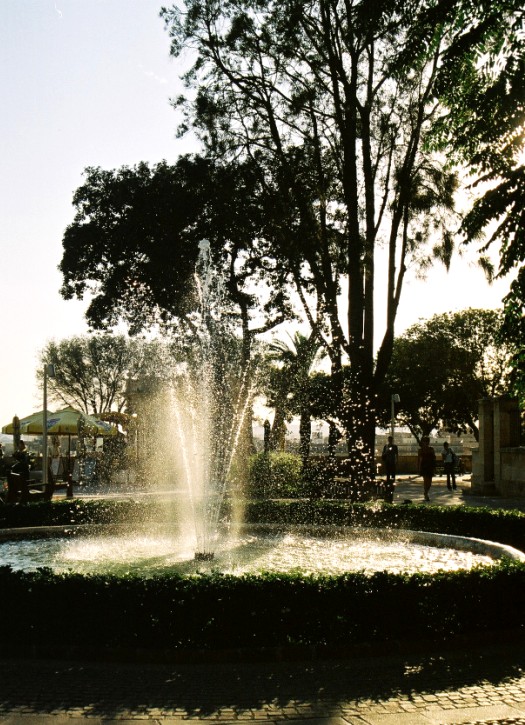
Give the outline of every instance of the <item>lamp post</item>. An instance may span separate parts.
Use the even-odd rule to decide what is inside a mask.
[[[43,453],[42,476],[42,481],[45,486],[48,482],[48,472],[47,453],[48,451],[47,438],[47,381],[48,377],[55,377],[55,369],[53,364],[44,365],[43,374]]]
[[[391,397],[391,435],[392,439],[394,438],[395,416],[395,403],[399,403],[400,401],[400,396],[397,394],[392,394]]]

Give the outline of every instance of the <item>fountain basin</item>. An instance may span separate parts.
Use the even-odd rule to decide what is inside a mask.
[[[174,534],[171,528],[144,526],[131,528],[125,525],[83,525],[64,527],[39,527],[34,529],[0,530],[0,561],[16,570],[32,571],[46,566],[56,573],[71,572],[86,574],[135,574],[146,577],[167,573],[184,575],[218,572],[236,575],[270,572],[337,576],[349,571],[405,573],[433,573],[439,571],[467,570],[477,566],[488,566],[503,558],[525,562],[525,554],[510,546],[475,538],[418,531],[325,526],[288,526],[263,524],[244,526],[235,532],[223,530],[215,543],[215,551],[198,557],[194,553],[194,538],[182,530]]]

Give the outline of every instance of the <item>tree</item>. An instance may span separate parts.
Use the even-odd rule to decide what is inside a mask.
[[[406,333],[395,340],[391,366],[379,395],[379,419],[384,428],[390,423],[390,397],[393,392],[399,394],[400,398],[397,414],[398,423],[407,426],[418,441],[441,426],[454,433],[472,431],[477,439],[479,433],[477,425],[479,398],[500,396],[508,391],[510,349],[497,341],[503,322],[502,311],[470,309],[461,312],[438,315],[409,328]]]
[[[122,335],[116,336],[104,334],[89,336],[79,336],[60,341],[50,341],[41,353],[41,368],[46,364],[53,364],[55,368],[55,377],[48,377],[49,399],[75,408],[87,414],[99,415],[113,411],[122,412],[127,402],[126,392],[128,379],[135,376],[140,377],[161,376],[166,366],[165,349],[158,343],[139,340],[131,340]]]
[[[474,187],[481,186],[481,192],[463,222],[463,228],[469,240],[478,239],[488,225],[496,221],[485,248],[498,239],[503,245],[499,274],[506,274],[513,264],[523,260],[525,180],[524,152],[525,96],[523,81],[525,70],[525,50],[523,42],[525,11],[521,0],[484,0],[475,4],[465,0],[453,0],[452,5],[459,19],[468,13],[468,18],[456,27],[453,40],[445,56],[436,87],[436,91],[444,107],[444,111],[434,130],[434,137],[440,147],[446,150],[455,162],[467,165]],[[443,16],[445,3],[438,3],[428,11],[427,21],[438,22]],[[419,39],[424,42],[425,35],[420,33]]]
[[[463,222],[462,229],[468,242],[483,240],[481,248],[482,260],[489,275],[505,276],[516,270],[516,276],[504,301],[505,323],[503,334],[506,342],[513,341],[515,347],[512,363],[514,370],[514,391],[523,398],[525,375],[523,348],[523,318],[525,310],[525,187],[525,84],[525,45],[523,41],[525,13],[521,0],[486,0],[476,3],[465,0],[454,0],[452,5],[469,19],[457,28],[455,38],[445,58],[436,90],[446,110],[436,127],[434,139],[437,147],[446,150],[451,161],[465,165],[477,196]],[[499,245],[500,264],[495,271],[485,255],[489,247]],[[445,3],[436,3],[429,25],[437,21]],[[420,32],[420,37],[424,43],[425,34]]]
[[[423,2],[356,2],[284,0],[261,3],[254,0],[186,0],[186,12],[176,7],[162,11],[172,39],[172,54],[177,57],[189,46],[197,59],[185,78],[193,93],[178,101],[186,114],[185,126],[198,134],[209,154],[229,158],[251,158],[258,168],[261,187],[274,204],[268,204],[265,238],[271,241],[272,253],[296,287],[315,334],[323,340],[336,372],[348,357],[351,369],[342,415],[352,457],[354,478],[365,481],[372,476],[375,425],[374,392],[387,371],[394,338],[394,322],[408,264],[428,265],[433,254],[449,265],[453,242],[445,221],[452,206],[455,178],[424,145],[439,108],[432,95],[436,76],[451,26],[436,25],[425,53],[400,59],[400,51],[427,4]],[[374,288],[377,283],[377,255],[386,256],[384,286],[387,291],[386,327],[378,356],[374,357]],[[322,324],[317,324],[309,308],[311,298],[323,311]],[[347,297],[347,319],[341,320],[339,298],[344,286]]]
[[[99,168],[86,168],[86,181],[75,193],[73,201],[76,211],[73,223],[66,228],[63,240],[63,255],[60,266],[63,277],[62,294],[66,299],[81,298],[88,292],[92,299],[87,312],[88,322],[96,329],[109,329],[122,319],[133,334],[156,323],[191,325],[191,316],[199,304],[194,276],[201,240],[210,240],[212,262],[218,273],[223,275],[228,296],[222,304],[235,304],[244,329],[252,328],[251,310],[257,303],[257,285],[265,284],[265,306],[258,308],[259,317],[266,310],[265,324],[269,329],[289,315],[288,302],[276,266],[258,256],[256,261],[250,256],[250,248],[260,226],[260,211],[255,200],[254,182],[248,165],[219,165],[199,156],[182,156],[174,166],[163,162],[151,167],[145,163],[110,171]],[[267,278],[276,283],[267,285]]]
[[[319,371],[312,374],[309,379],[309,391],[310,413],[314,419],[323,420],[329,425],[328,444],[328,453],[331,458],[335,458],[337,444],[341,438],[340,428],[342,423],[339,417],[342,407],[342,381],[349,370],[344,368],[338,375],[329,375],[325,372]]]
[[[313,334],[306,336],[300,332],[289,335],[289,340],[275,340],[268,345],[269,359],[277,363],[279,367],[273,370],[272,376],[274,384],[273,400],[275,407],[275,413],[271,436],[271,446],[274,450],[282,436],[285,420],[293,414],[300,415],[300,451],[304,463],[309,455],[311,435],[311,420],[309,390],[309,378],[312,368],[319,357],[321,346],[319,342]]]
[[[206,239],[210,242],[211,270],[223,282],[221,305],[224,314],[229,314],[242,344],[241,375],[253,375],[252,350],[256,338],[292,315],[282,272],[274,260],[266,258],[259,250],[253,255],[253,244],[261,224],[261,206],[255,191],[257,185],[249,164],[222,164],[197,156],[182,156],[173,167],[163,162],[151,168],[145,163],[112,171],[90,168],[86,170],[86,182],[75,192],[74,203],[77,211],[73,222],[66,230],[63,241],[64,251],[60,267],[63,275],[62,295],[66,298],[92,296],[86,317],[93,328],[106,330],[123,320],[132,334],[159,324],[182,343],[185,336],[193,337],[200,304],[195,274],[201,243]],[[252,446],[252,431],[247,422],[243,436],[245,450]]]
[[[121,319],[127,322],[132,332],[137,332],[148,324],[166,319],[167,313],[184,316],[195,307],[195,297],[191,281],[198,253],[197,236],[188,227],[193,223],[196,207],[203,202],[198,194],[200,181],[206,170],[202,165],[183,160],[176,169],[162,162],[152,169],[144,162],[132,169],[124,167],[116,171],[106,171],[99,168],[86,168],[86,182],[75,192],[73,203],[76,208],[75,220],[65,231],[63,241],[63,256],[59,267],[63,277],[62,295],[68,299],[89,293],[92,297],[86,316],[90,324],[96,329],[109,329]]]

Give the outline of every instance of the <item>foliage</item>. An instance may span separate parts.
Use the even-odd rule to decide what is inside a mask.
[[[76,209],[74,221],[66,230],[63,240],[63,255],[60,266],[63,277],[62,295],[67,299],[81,298],[88,292],[92,299],[86,317],[94,329],[107,329],[123,319],[133,334],[156,323],[184,326],[191,323],[191,315],[200,305],[194,277],[200,242],[204,239],[210,240],[213,263],[227,281],[223,308],[234,304],[245,328],[252,322],[250,312],[254,306],[265,316],[262,326],[269,329],[290,314],[281,274],[273,261],[251,253],[254,239],[261,225],[258,196],[255,192],[257,183],[247,164],[222,164],[197,156],[182,156],[173,166],[163,162],[151,167],[145,163],[110,171],[99,168],[86,168],[86,181],[75,193],[73,202]],[[264,303],[259,303],[257,291],[261,285],[264,289]],[[259,325],[252,325],[252,335],[257,334]]]
[[[67,299],[89,294],[92,299],[87,314],[88,321],[94,329],[108,329],[120,321],[125,322],[132,334],[159,324],[161,333],[169,332],[178,361],[181,349],[186,353],[185,364],[195,353],[195,331],[202,319],[202,297],[194,274],[203,240],[210,241],[211,267],[220,283],[221,320],[229,319],[230,335],[238,341],[240,379],[250,390],[254,385],[254,361],[257,335],[269,330],[291,315],[287,291],[279,266],[259,250],[254,251],[255,240],[261,227],[261,214],[257,183],[248,163],[219,163],[197,156],[182,156],[173,166],[163,162],[152,167],[142,163],[133,168],[123,167],[112,172],[93,167],[86,170],[86,182],[75,192],[76,217],[64,234],[61,270],[63,277],[62,295]],[[248,413],[237,449],[247,453],[254,447]],[[158,378],[140,374],[136,377],[141,393],[158,393]],[[148,408],[135,397],[135,403],[141,407],[143,425],[148,424]],[[211,321],[217,308],[205,318]]]
[[[524,164],[525,93],[523,83],[525,68],[525,53],[523,41],[525,14],[521,0],[472,3],[467,0],[454,0],[448,6],[457,16],[454,38],[445,56],[435,89],[445,109],[434,129],[434,141],[450,154],[450,158],[467,166],[475,187],[480,187],[480,193],[464,219],[463,228],[468,240],[478,240],[485,229],[491,227],[490,236],[483,250],[497,240],[501,245],[499,273],[504,274],[523,261],[524,233],[525,168]],[[427,21],[434,22],[442,20],[443,11],[438,3],[428,11]],[[422,29],[416,26],[415,35]]]
[[[391,412],[390,401],[392,392],[400,395],[400,402],[396,407],[397,424],[407,426],[418,440],[441,426],[454,433],[473,431],[477,439],[478,401],[484,397],[494,397],[508,392],[510,347],[499,340],[503,317],[500,311],[470,309],[461,312],[436,315],[411,327],[395,341],[391,365],[378,397],[378,417],[384,428],[389,425]]]
[[[514,392],[524,399],[525,369],[522,349],[525,284],[523,267],[525,243],[525,87],[522,81],[525,75],[524,10],[522,0],[513,0],[473,3],[468,0],[455,0],[452,4],[466,20],[457,27],[454,41],[445,57],[436,89],[446,109],[434,130],[436,146],[446,150],[451,160],[464,164],[470,174],[476,197],[463,222],[462,230],[468,242],[482,240],[481,255],[485,254],[492,245],[500,255],[496,271],[500,277],[516,271],[510,290],[504,301],[506,344],[513,343]],[[484,255],[480,258],[490,274],[494,273],[493,266]],[[433,11],[440,12],[438,3]]]
[[[103,500],[63,499],[49,502],[40,501],[26,506],[8,505],[0,507],[0,528],[8,528],[46,526],[59,526],[93,524],[103,524],[133,522],[149,515],[154,516],[158,507],[133,500]]]
[[[525,551],[525,514],[518,511],[461,506],[393,505],[375,502],[369,504],[332,500],[264,500],[246,499],[244,510],[244,520],[248,523],[273,523],[287,525],[302,524],[399,528],[469,536],[497,541]],[[165,520],[170,513],[163,504],[149,500],[130,498],[126,500],[82,500],[78,499],[31,503],[25,506],[7,505],[0,507],[0,528],[14,528],[38,526],[67,526],[87,524],[103,524]],[[297,456],[295,466],[299,471],[300,463]],[[257,464],[261,465],[261,457],[256,457]],[[281,454],[271,454],[278,460]]]
[[[216,573],[185,576],[169,574],[153,577],[64,574],[55,575],[45,568],[34,572],[15,572],[0,566],[0,616],[5,623],[2,652],[97,655],[175,659],[194,652],[246,648],[252,653],[260,649],[306,646],[325,651],[342,651],[357,644],[388,644],[398,640],[445,642],[455,635],[465,636],[511,628],[522,629],[525,624],[525,565],[504,561],[487,568],[432,574],[403,574],[350,572],[340,576],[313,576],[303,573],[230,576]],[[412,505],[358,504],[329,501],[252,501],[246,502],[246,521],[254,523],[279,522],[286,528],[297,523],[396,528],[472,536],[506,543],[525,551],[525,513],[502,510]],[[112,523],[149,518],[157,522],[162,511],[149,501],[72,501],[35,503],[24,507],[7,505],[0,508],[0,525],[15,528],[44,523],[69,527],[75,523]],[[84,625],[64,628],[64,603]],[[486,617],[487,610],[498,610],[505,601],[505,617]],[[35,619],[35,610],[44,614]]]
[[[311,431],[309,389],[310,373],[317,360],[320,358],[321,344],[314,334],[306,335],[296,331],[293,336],[289,334],[289,341],[274,339],[268,346],[268,361],[275,363],[270,375],[269,403],[275,407],[275,414],[271,433],[270,446],[273,450],[279,447],[280,440],[284,443],[285,428],[283,423],[295,414],[300,417],[300,449],[304,462],[309,455]]]
[[[200,178],[205,171],[201,165],[182,162],[176,170],[163,162],[152,169],[143,162],[133,169],[124,167],[117,171],[106,171],[100,168],[86,168],[86,182],[75,193],[73,201],[77,211],[74,221],[66,230],[63,241],[64,252],[60,267],[64,280],[62,293],[65,298],[82,297],[88,291],[92,297],[87,314],[88,321],[96,327],[111,327],[121,318],[128,321],[135,330],[144,324],[144,315],[154,314],[156,309],[174,309],[182,314],[188,311],[192,296],[191,282],[198,251],[194,236],[185,231],[195,205],[201,201],[197,192]],[[192,184],[185,185],[185,171],[191,174]]]
[[[301,467],[301,461],[300,457],[291,453],[281,452],[258,453],[250,459],[248,490],[249,495],[258,498],[283,498],[296,497],[300,495]]]
[[[522,410],[525,409],[525,350],[523,344],[525,337],[525,266],[522,266],[519,270],[508,294],[505,299],[505,320],[499,338],[499,342],[511,347],[512,353],[511,362],[510,391],[519,399]]]
[[[41,353],[41,368],[46,364],[53,364],[55,369],[55,377],[48,377],[48,395],[50,399],[73,407],[88,414],[97,415],[113,410],[122,411],[126,403],[126,387],[128,379],[136,377],[145,378],[159,376],[166,365],[166,350],[157,342],[148,342],[138,339],[130,339],[122,335],[100,334],[87,336],[75,336],[58,342],[49,341]],[[44,374],[39,370],[38,376],[41,380]]]
[[[249,501],[245,510],[245,519],[250,523],[263,523],[273,522],[287,526],[303,524],[370,527],[415,530],[468,536],[500,542],[525,551],[525,514],[517,511],[497,510],[479,507],[453,506],[449,507],[430,506],[411,504],[399,506],[386,503],[351,503],[347,501],[324,500],[314,501],[298,500],[300,501]]]

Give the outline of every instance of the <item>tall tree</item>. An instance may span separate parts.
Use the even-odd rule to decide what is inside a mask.
[[[236,334],[242,342],[240,366],[245,375],[253,374],[252,354],[255,338],[292,315],[283,275],[275,260],[267,257],[258,249],[254,254],[254,242],[261,227],[261,204],[256,193],[257,183],[249,163],[219,163],[197,156],[182,156],[174,166],[163,162],[151,167],[145,163],[110,171],[97,168],[86,169],[86,181],[74,194],[75,218],[65,231],[60,269],[63,275],[62,295],[66,298],[92,296],[86,317],[93,328],[106,330],[123,320],[133,334],[158,324],[182,341],[185,335],[192,339],[200,304],[195,274],[201,243],[208,239],[212,272],[223,280],[221,305],[224,313],[230,315]],[[252,431],[248,416],[243,436],[245,450],[252,448]]]
[[[165,347],[156,342],[147,342],[137,339],[131,340],[122,335],[99,334],[91,336],[78,336],[59,341],[49,341],[41,353],[42,368],[44,364],[54,364],[56,376],[48,378],[49,400],[74,407],[88,414],[98,415],[114,411],[122,412],[127,402],[126,394],[128,379],[132,377],[161,377],[166,367]]]
[[[261,187],[274,202],[268,209],[266,236],[271,241],[273,254],[295,284],[315,333],[324,340],[336,373],[347,356],[351,365],[343,415],[356,480],[372,477],[375,422],[374,403],[376,386],[386,373],[394,339],[394,323],[408,264],[428,265],[433,254],[449,264],[453,246],[445,218],[452,205],[455,179],[424,146],[439,106],[431,94],[447,37],[447,27],[435,25],[426,52],[400,59],[400,52],[425,2],[315,0],[307,3],[302,0],[231,0],[186,0],[185,12],[176,7],[162,11],[172,38],[172,54],[178,57],[189,46],[197,59],[185,78],[193,92],[179,101],[187,113],[185,125],[198,133],[208,152],[225,158],[250,157],[259,169]],[[385,275],[381,283],[386,290],[385,331],[375,367],[374,344],[374,293],[378,273],[376,265],[378,254],[385,258]],[[308,304],[312,294],[323,308],[323,325],[317,325]],[[339,295],[346,293],[346,320],[340,317]]]
[[[62,295],[67,299],[90,294],[91,300],[87,313],[88,322],[96,329],[109,329],[122,319],[133,334],[156,323],[191,325],[191,316],[199,305],[194,276],[201,240],[210,240],[212,261],[218,272],[225,278],[228,295],[223,304],[235,305],[247,337],[258,334],[260,325],[253,322],[255,308],[261,318],[262,306],[257,307],[257,285],[265,284],[265,308],[267,315],[261,326],[270,328],[289,314],[286,291],[279,282],[279,272],[272,260],[266,260],[258,253],[256,261],[249,252],[260,225],[260,215],[253,189],[254,183],[248,166],[214,164],[211,160],[196,156],[182,156],[174,166],[162,162],[151,167],[145,163],[110,171],[99,168],[87,168],[85,183],[76,190],[73,201],[76,212],[74,220],[66,229],[63,240],[63,256],[59,267],[63,276]]]

